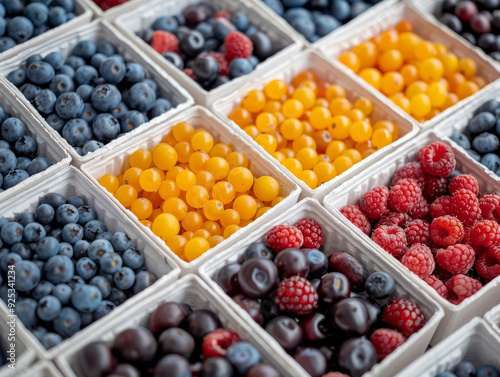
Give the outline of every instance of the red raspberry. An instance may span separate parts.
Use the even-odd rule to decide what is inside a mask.
[[[431,202],[440,197],[446,194],[448,189],[448,178],[439,177],[428,175],[426,175],[425,183],[424,187],[423,192],[424,197]]]
[[[379,186],[367,192],[361,200],[359,206],[362,211],[370,218],[375,219],[379,219],[383,216],[390,212],[387,207],[387,202],[389,194],[389,190],[384,186]]]
[[[430,235],[432,241],[435,245],[444,247],[456,244],[457,242],[461,241],[464,235],[464,228],[461,222],[456,218],[452,216],[447,215],[433,219],[430,229]]]
[[[179,51],[178,44],[179,42],[177,38],[174,34],[162,30],[154,31],[152,42],[151,40],[151,45],[158,53],[163,54],[169,52],[174,52],[178,53]]]
[[[468,245],[464,244],[456,244],[447,247],[446,249],[439,249],[436,255],[436,260],[440,268],[451,273],[455,275],[460,274],[466,274],[471,269],[474,264],[475,258],[475,252],[473,248]]]
[[[420,162],[407,162],[403,167],[396,171],[393,177],[392,181],[392,185],[396,185],[399,180],[407,178],[410,179],[414,179],[421,189],[425,188],[424,187],[425,181],[425,173]]]
[[[448,177],[455,168],[456,162],[453,151],[450,146],[442,142],[436,142],[425,146],[418,151],[417,158],[422,164],[422,166],[426,173],[435,176],[444,177]]]
[[[389,324],[402,331],[403,335],[409,336],[416,332],[424,326],[426,322],[425,316],[420,309],[417,304],[403,298],[399,298],[392,301],[386,306],[383,312],[383,319]]]
[[[276,252],[280,251],[287,248],[300,248],[303,244],[303,235],[300,230],[293,226],[283,225],[279,225],[272,228],[267,234],[267,244]]]
[[[410,213],[411,217],[415,219],[423,217],[428,214],[429,214],[430,207],[426,199],[422,196],[421,196],[419,202],[411,209],[409,213]]]
[[[439,279],[432,275],[424,279],[423,280],[434,289],[436,290],[439,295],[446,299],[450,298],[450,293],[448,289],[444,283]]]
[[[393,211],[398,212],[406,212],[410,210],[419,203],[422,195],[421,189],[418,185],[415,180],[411,179],[402,179],[395,185],[391,188],[388,199],[389,206]]]
[[[489,251],[484,251],[477,259],[475,265],[475,269],[480,276],[486,279],[491,280],[495,278],[500,275],[500,266],[499,262],[496,258],[491,255]]]
[[[430,238],[430,224],[425,221],[417,219],[410,222],[406,228],[404,229],[406,234],[407,242],[410,245],[419,243],[424,244],[429,244]]]
[[[467,298],[471,296],[484,286],[479,282],[479,281],[473,278],[461,274],[453,277],[446,282],[446,287],[456,295],[458,299],[456,302],[457,304],[461,302]]]
[[[251,56],[253,51],[253,44],[249,37],[242,33],[238,31],[231,31],[226,37],[224,43],[224,47],[226,55],[226,60],[229,62],[236,58],[247,58]]]
[[[500,245],[493,245],[495,246],[490,246],[487,250],[491,256],[495,258],[500,262]]]
[[[299,221],[295,226],[300,230],[304,237],[303,246],[307,248],[313,248],[318,249],[322,244],[324,240],[324,235],[323,231],[321,227],[315,220],[308,218],[304,218]]]
[[[470,226],[474,224],[477,220],[481,219],[481,213],[478,200],[476,194],[469,190],[465,189],[459,189],[452,194],[453,206],[453,211],[455,216],[466,226]]]
[[[434,270],[435,266],[434,256],[432,252],[428,246],[421,244],[415,244],[406,250],[402,258],[401,263],[411,271],[422,279],[423,279],[431,275]]]
[[[221,10],[219,11],[218,11],[213,14],[213,18],[216,19],[222,18],[229,19],[230,19],[232,15],[231,11],[227,10]]]
[[[226,329],[217,329],[204,336],[202,346],[202,352],[205,359],[213,357],[225,357],[227,348],[229,348],[232,344],[237,342],[240,340],[239,336],[236,332],[232,332]]]
[[[330,372],[326,374],[321,377],[349,377],[349,376],[340,372]]]
[[[184,68],[183,72],[191,78],[195,80],[196,80],[196,76],[195,76],[192,68]]]
[[[394,212],[390,212],[389,214],[383,217],[376,223],[375,228],[375,229],[381,226],[386,225],[386,226],[397,225],[403,227],[407,226],[411,220],[407,214]]]
[[[430,206],[430,214],[432,218],[435,218],[447,215],[453,215],[453,207],[454,201],[450,196],[444,195],[434,200],[434,201]]]
[[[275,297],[275,302],[279,307],[281,311],[290,312],[299,315],[309,315],[318,305],[318,295],[313,285],[307,280],[299,276],[293,276],[280,282],[278,285]]]
[[[380,226],[374,231],[371,239],[394,257],[398,257],[402,255],[406,249],[407,245],[407,242],[404,230],[398,226]]]
[[[378,358],[379,360],[383,360],[397,348],[405,342],[407,338],[397,330],[388,329],[380,328],[375,330],[371,336],[370,335],[370,340],[377,352]]]
[[[474,176],[466,174],[462,174],[455,177],[450,181],[448,188],[451,195],[452,195],[457,191],[461,189],[466,189],[471,191],[477,196],[479,192],[479,184],[477,180]]]
[[[462,241],[462,243],[466,244],[470,246],[475,250],[476,256],[480,255],[484,250],[484,249],[482,246],[476,245],[472,242],[470,236],[471,228],[469,227],[464,227],[464,237]]]
[[[481,211],[482,217],[487,220],[491,220],[500,223],[500,195],[496,194],[483,194],[479,200],[479,204]]]
[[[500,224],[490,220],[482,220],[475,223],[471,230],[471,235],[470,233],[471,240],[474,244],[479,245],[485,247],[489,247],[500,243]]]
[[[214,52],[210,52],[212,53],[206,53],[201,56],[204,57],[212,57],[218,61],[220,69],[219,75],[222,76],[226,76],[230,75],[228,70],[229,64],[225,58],[223,54]]]
[[[364,233],[367,235],[370,235],[371,229],[371,225],[368,219],[365,214],[361,211],[359,207],[355,205],[348,205],[343,207],[340,211],[344,217],[345,217],[352,223],[357,227]]]
[[[101,8],[104,12],[105,11],[111,8],[122,4],[130,0],[105,0],[103,1],[102,1],[98,4]]]

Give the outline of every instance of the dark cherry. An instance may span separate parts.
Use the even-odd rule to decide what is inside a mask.
[[[209,310],[202,309],[192,312],[187,318],[187,330],[194,338],[199,339],[203,338],[207,334],[217,329],[222,327],[220,320],[216,314]]]
[[[245,297],[243,294],[238,294],[232,297],[235,302],[249,314],[256,323],[262,326],[264,322],[264,317],[261,310],[261,306],[258,300]]]
[[[212,16],[212,11],[209,7],[204,4],[198,4],[196,5],[192,5],[185,8],[183,12],[183,16],[185,17],[186,23],[189,27],[194,27],[200,23],[203,22]]]
[[[182,356],[189,360],[195,348],[195,341],[193,337],[186,331],[180,328],[171,328],[162,332],[158,340],[159,345],[161,348],[164,354],[177,354]]]
[[[463,1],[459,3],[458,3],[456,7],[455,8],[455,14],[463,21],[469,21],[478,11],[476,4],[472,1]]]
[[[190,365],[186,359],[178,355],[172,354],[163,357],[156,365],[154,369],[154,377],[182,377],[191,376]]]
[[[264,329],[288,352],[294,350],[301,342],[303,333],[301,328],[295,320],[289,317],[280,316],[271,320]]]
[[[318,290],[319,285],[321,281],[321,279],[314,279],[310,280],[310,281],[313,287],[317,290]]]
[[[472,29],[473,30],[477,33],[481,34],[488,33],[491,31],[491,23],[487,16],[485,14],[479,13],[475,15],[474,15],[470,21],[470,25]]]
[[[245,377],[280,377],[279,373],[276,369],[271,366],[267,364],[257,364],[248,370]]]
[[[226,294],[231,295],[235,294],[239,291],[238,278],[238,273],[242,266],[238,263],[229,263],[222,267],[216,274],[214,279],[217,283],[223,290]]]
[[[329,269],[332,271],[336,271],[341,273],[345,275],[349,281],[351,285],[352,291],[362,291],[364,288],[364,282],[368,276],[368,272],[364,265],[356,258],[350,254],[343,252],[335,252],[330,256]]]
[[[149,327],[152,333],[156,335],[166,329],[173,327],[179,327],[184,320],[192,311],[187,305],[171,302],[167,302],[158,306],[158,307],[153,313],[150,318]]]
[[[232,366],[225,358],[219,357],[213,357],[204,361],[203,364],[200,376],[203,377],[232,377],[234,372]]]
[[[320,377],[324,375],[327,371],[328,363],[327,365],[327,360],[321,351],[315,348],[311,348],[303,348],[299,350],[294,353],[293,358],[313,377]]]
[[[272,260],[261,258],[253,258],[243,263],[238,275],[238,280],[241,290],[247,297],[254,298],[260,298],[269,294],[276,286],[278,282],[278,269]]]
[[[377,301],[369,297],[360,294],[352,293],[351,294],[350,298],[357,298],[364,302],[368,315],[368,319],[369,325],[370,327],[378,321],[380,317],[381,313],[381,308]]]
[[[260,308],[261,306],[261,312],[264,317],[265,322],[266,321],[270,321],[269,320],[280,315],[279,306],[275,303],[273,298],[269,298],[261,300]]]
[[[387,298],[392,295],[396,288],[396,284],[392,276],[385,272],[380,271],[372,273],[366,280],[365,283],[365,290],[369,297],[373,298],[378,300]]]
[[[112,374],[118,376],[123,377],[141,377],[139,370],[132,365],[130,364],[119,364],[115,369]]]
[[[353,338],[349,339],[342,344],[339,351],[338,360],[338,364],[349,373],[350,377],[359,377],[372,368],[377,362],[377,354],[375,349],[371,342],[366,337],[361,337],[357,338]]]
[[[341,300],[346,298],[350,296],[351,290],[350,283],[346,276],[341,273],[336,272],[332,272],[324,275],[319,284],[317,291],[320,300],[330,306]]]
[[[309,270],[308,279],[310,280],[315,278],[319,278],[324,275],[327,271],[328,267],[328,259],[326,255],[321,251],[317,249],[309,249],[305,248],[300,250],[306,255],[306,257],[309,263]]]
[[[274,262],[278,268],[280,278],[285,279],[289,277],[297,275],[305,278],[308,274],[309,270],[309,262],[305,254],[301,250],[293,248],[287,248],[278,253],[274,260]]]
[[[243,256],[243,260],[246,261],[253,258],[263,258],[267,259],[274,260],[276,254],[268,247],[266,243],[262,242],[258,242],[250,245],[246,250]]]
[[[369,321],[368,312],[365,303],[361,300],[357,298],[348,298],[343,300],[342,300],[335,304],[328,314],[332,325],[344,331],[349,334],[356,335],[365,335],[369,330]]]
[[[306,318],[301,321],[300,324],[303,332],[304,340],[314,343],[325,339],[333,334],[333,330],[325,316],[326,315],[316,312],[310,315]]]
[[[108,345],[104,342],[99,341],[91,343],[84,347],[79,357],[80,368],[86,377],[91,377],[109,374],[113,369],[115,364],[113,354]]]
[[[116,337],[114,342],[113,347],[119,357],[131,362],[148,362],[153,359],[157,350],[157,344],[156,340],[150,331],[143,327],[138,327],[136,328],[131,328],[123,331]]]

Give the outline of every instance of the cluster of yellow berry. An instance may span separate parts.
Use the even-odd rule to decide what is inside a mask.
[[[486,85],[485,79],[476,75],[476,63],[470,58],[459,58],[442,44],[425,40],[413,32],[413,24],[407,20],[402,20],[395,28],[389,29],[368,41],[360,44],[339,57],[339,61],[352,70],[372,86],[381,92],[407,113],[411,115],[419,122],[425,122],[465,98],[473,94]]]
[[[341,86],[323,81],[319,81],[313,71],[307,70],[298,74],[289,85],[277,78],[266,84],[263,90],[252,90],[230,114],[229,118],[237,124],[253,139],[293,174],[314,189],[336,177],[366,157],[396,140],[398,136],[398,128],[392,121],[382,120],[372,123],[373,104],[368,98],[359,98],[352,102],[346,98],[346,90]]]
[[[236,151],[229,145],[224,143],[215,144],[213,136],[205,130],[200,128],[195,131],[194,127],[185,121],[174,125],[172,132],[150,151],[141,148],[130,155],[127,168],[118,176],[107,174],[99,178],[99,183],[105,188],[126,208],[131,210],[144,226],[148,227],[158,236],[162,238],[170,249],[186,262],[193,260],[263,214],[282,200],[279,183],[275,178],[268,176],[255,177],[248,167],[248,159],[243,153]]]

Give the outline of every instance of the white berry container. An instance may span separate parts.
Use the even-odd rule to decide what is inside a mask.
[[[158,247],[175,260],[182,270],[182,274],[193,272],[204,262],[215,257],[222,251],[236,243],[249,233],[263,226],[273,218],[277,216],[296,203],[300,193],[300,189],[275,167],[269,159],[247,144],[240,134],[222,122],[206,109],[200,106],[195,106],[167,121],[152,128],[135,139],[123,144],[120,148],[107,156],[100,157],[82,166],[83,172],[89,177],[91,181],[99,187],[104,194],[127,214],[135,224],[141,228],[142,232],[157,243]],[[192,123],[195,129],[202,127],[214,136],[214,143],[222,142],[233,146],[233,150],[240,151],[247,156],[249,163],[248,167],[256,176],[269,175],[277,179],[281,187],[280,195],[286,198],[248,225],[240,229],[230,237],[189,263],[181,259],[166,246],[165,242],[158,237],[147,227],[141,224],[134,214],[121,205],[98,181],[105,174],[120,174],[129,167],[128,160],[129,156],[135,151],[142,148],[150,150],[166,136],[179,121]]]
[[[484,318],[495,331],[500,335],[500,304],[498,304],[498,305],[494,307],[489,311],[485,314]]]
[[[97,333],[92,334],[79,344],[75,344],[65,349],[63,353],[58,356],[56,360],[57,365],[66,377],[83,377],[84,375],[79,364],[79,356],[82,349],[88,344],[95,341],[103,341],[111,345],[118,334],[127,329],[140,326],[148,327],[150,317],[160,304],[167,302],[187,303],[194,310],[208,309],[217,314],[224,328],[237,332],[242,340],[249,342],[255,346],[261,354],[263,362],[272,366],[284,377],[291,377],[296,376],[295,371],[291,368],[287,361],[278,354],[269,345],[262,341],[259,335],[235,313],[226,309],[225,302],[204,282],[195,275],[189,274],[170,286],[157,291],[127,313],[115,318],[105,326]]]
[[[164,72],[150,59],[146,56],[116,30],[111,24],[104,20],[99,20],[73,30],[46,42],[42,45],[25,50],[20,54],[3,62],[0,68],[0,82],[7,86],[13,96],[19,99],[35,116],[44,127],[49,131],[51,135],[63,145],[73,159],[72,163],[78,167],[94,158],[105,154],[121,145],[126,141],[135,137],[154,125],[159,123],[185,109],[191,106],[194,102],[192,98],[180,85]],[[76,151],[59,133],[52,128],[18,89],[5,78],[8,73],[24,64],[27,58],[33,54],[39,53],[43,56],[55,51],[59,52],[66,58],[70,55],[75,45],[81,40],[91,40],[95,42],[105,40],[114,44],[118,51],[125,59],[141,64],[144,68],[147,77],[155,79],[159,86],[163,96],[171,101],[174,108],[129,132],[125,135],[110,142],[103,147],[82,157]]]
[[[275,166],[286,175],[302,189],[302,197],[311,197],[321,200],[335,187],[365,170],[375,162],[417,135],[420,130],[415,124],[386,105],[380,98],[352,79],[343,71],[325,59],[315,51],[309,49],[304,51],[297,56],[268,72],[260,78],[248,84],[236,92],[221,99],[214,103],[212,107],[215,113],[240,133],[248,143],[272,160]],[[356,164],[345,172],[313,190],[284,167],[272,156],[261,147],[234,122],[228,118],[233,109],[239,106],[250,90],[262,90],[268,82],[274,79],[279,79],[289,84],[297,74],[306,69],[311,69],[316,72],[318,79],[330,82],[345,87],[348,100],[355,100],[362,97],[370,99],[374,104],[373,122],[384,119],[392,121],[397,125],[399,132],[399,138],[389,145]]]
[[[87,6],[94,14],[95,18],[102,18],[106,19],[110,21],[119,15],[124,13],[132,9],[138,4],[138,0],[129,0],[126,2],[117,6],[115,6],[105,11],[104,11],[92,0],[79,0]]]
[[[392,376],[412,361],[425,352],[444,314],[442,308],[419,288],[415,277],[407,276],[384,259],[380,257],[366,241],[361,239],[340,221],[325,210],[316,199],[306,198],[280,216],[246,237],[242,241],[228,249],[216,260],[212,260],[204,264],[199,271],[200,276],[224,299],[226,305],[241,316],[252,328],[254,332],[258,334],[280,355],[285,358],[297,372],[293,376],[309,376],[305,371],[268,333],[251,318],[249,314],[232,300],[219,286],[213,278],[224,265],[241,260],[246,248],[253,243],[265,240],[265,235],[274,226],[283,224],[294,225],[302,218],[311,218],[319,223],[324,232],[323,252],[329,257],[334,251],[343,250],[359,259],[371,274],[376,271],[386,271],[393,277],[397,284],[397,288],[393,297],[409,299],[417,303],[426,317],[427,321],[423,328],[413,335],[401,346],[385,359],[363,375],[363,377],[379,377]]]
[[[31,186],[47,179],[69,165],[71,161],[71,157],[57,140],[41,125],[39,120],[24,105],[19,99],[9,94],[8,88],[0,84],[0,106],[13,117],[17,117],[25,124],[26,134],[34,138],[37,143],[37,157],[45,157],[51,160],[53,164],[45,170],[28,178],[24,181],[11,188],[0,193],[0,203],[24,191]]]
[[[395,266],[407,276],[416,277],[413,273],[408,270],[405,266],[375,243],[338,211],[348,204],[358,204],[359,200],[370,190],[381,185],[390,187],[393,174],[407,162],[417,161],[417,152],[422,147],[436,141],[440,141],[450,144],[446,137],[442,137],[431,131],[423,134],[407,143],[395,152],[373,165],[370,170],[352,180],[345,183],[332,191],[324,200],[325,207],[330,211],[341,221],[348,226],[357,237],[372,245],[373,250]],[[456,306],[442,297],[430,286],[424,281],[417,277],[417,283],[423,292],[437,301],[444,310],[445,314],[431,343],[435,344],[466,323],[475,316],[482,316],[490,309],[499,302],[500,292],[500,278],[496,278],[483,287],[475,294]],[[480,188],[480,192],[499,192],[498,183],[494,182],[485,172],[477,168],[476,164],[472,159],[451,146],[454,152],[456,160],[456,168],[463,173],[471,173],[477,178]]]
[[[414,118],[402,110],[384,95],[369,84],[351,70],[337,60],[340,56],[357,45],[374,37],[389,28],[394,27],[403,19],[409,20],[413,24],[415,33],[420,36],[433,42],[438,42],[443,44],[459,58],[468,57],[473,59],[476,63],[478,75],[482,76],[488,84],[500,78],[500,72],[497,65],[481,50],[471,48],[469,44],[449,29],[431,17],[420,12],[412,6],[400,2],[389,9],[373,18],[360,27],[350,30],[349,35],[344,35],[335,40],[325,42],[318,47],[329,59],[333,61],[358,82],[381,98],[386,104],[399,112],[405,117],[425,129],[432,127],[451,116],[459,108],[475,100],[483,92],[484,88],[472,95],[460,101],[455,105],[438,114],[430,120],[420,123]]]
[[[155,0],[138,0],[137,6],[131,11],[116,18],[113,22],[127,38],[134,42],[142,52],[150,57],[170,75],[176,79],[181,85],[189,91],[198,104],[208,106],[216,100],[236,91],[247,83],[258,78],[273,67],[298,53],[303,47],[296,35],[282,29],[276,19],[255,5],[255,0],[212,0],[206,1],[217,10],[237,10],[245,12],[249,18],[251,23],[267,34],[274,43],[279,43],[282,49],[258,65],[254,71],[247,75],[235,79],[210,91],[205,90],[197,83],[168,61],[135,33],[150,27],[157,17],[180,14],[188,6],[199,3],[198,0],[173,1]]]
[[[464,361],[472,362],[477,367],[487,364],[500,368],[500,360],[498,357],[498,350],[500,346],[500,334],[496,333],[482,318],[474,317],[469,322],[430,350],[395,376],[400,377],[416,376],[423,377],[434,377],[443,372],[453,370],[459,362]]]
[[[38,361],[37,363],[31,366],[23,368],[19,373],[18,376],[41,377],[65,377],[56,367],[52,362],[46,361]],[[4,377],[1,374],[0,376]]]
[[[60,172],[53,175],[50,182],[38,184],[25,190],[22,196],[15,197],[0,204],[0,212],[4,218],[11,219],[17,214],[24,211],[34,211],[39,204],[42,197],[48,193],[59,193],[66,197],[77,195],[83,197],[87,204],[94,208],[97,214],[97,218],[105,224],[110,232],[123,231],[128,235],[134,247],[144,252],[147,266],[151,272],[155,274],[158,280],[151,286],[130,298],[120,305],[108,315],[93,323],[53,348],[46,350],[31,332],[17,319],[17,327],[18,333],[26,337],[28,341],[28,347],[33,350],[44,359],[53,359],[65,349],[73,344],[79,344],[91,334],[98,332],[103,325],[121,313],[126,313],[151,294],[162,287],[171,285],[179,276],[180,270],[172,259],[167,255],[153,242],[142,234],[140,229],[131,221],[112,203],[79,171],[72,166]],[[5,316],[16,311],[7,307],[3,301],[0,304],[0,312]]]

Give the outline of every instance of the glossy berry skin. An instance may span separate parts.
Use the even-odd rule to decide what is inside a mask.
[[[233,373],[233,368],[230,362],[226,359],[222,357],[213,357],[204,361],[201,370],[202,376],[212,377],[223,376],[231,376]]]
[[[266,326],[265,329],[287,352],[293,351],[300,343],[302,339],[303,333],[301,327],[292,319],[288,317],[282,316],[278,316],[270,321]]]
[[[349,375],[355,377],[360,377],[365,372],[371,369],[377,362],[377,354],[375,349],[371,342],[363,336],[359,338],[352,338],[344,342],[341,346],[339,351],[338,360],[339,365],[344,369],[349,372]]]
[[[298,350],[293,354],[293,358],[313,377],[321,377],[326,373],[327,369],[327,361],[324,355],[318,349],[314,348],[303,348]]]
[[[271,250],[265,243],[261,242],[257,242],[252,244],[246,249],[246,250],[243,256],[244,261],[254,258],[264,258],[274,260],[275,256],[275,255]]]
[[[307,276],[309,272],[309,263],[307,258],[301,250],[297,249],[290,248],[281,251],[274,260],[275,264],[278,268],[280,278],[283,279],[296,275],[303,277]]]
[[[276,286],[278,277],[278,269],[272,260],[260,258],[254,258],[244,262],[238,274],[238,281],[241,289],[245,295],[251,298],[260,298],[270,293],[272,289]]]
[[[260,363],[254,366],[247,371],[246,376],[247,377],[278,377],[281,375],[272,366],[265,364]]]
[[[330,306],[341,300],[346,298],[350,296],[351,291],[351,287],[349,282],[345,275],[340,273],[334,272],[326,274],[322,277],[317,290],[319,296],[320,302],[323,302],[329,306]]]
[[[160,334],[163,330],[174,327],[179,327],[186,317],[192,312],[187,306],[172,302],[167,302],[160,305],[153,313],[150,318],[149,327],[150,331],[155,335]]]
[[[322,313],[314,312],[299,323],[303,331],[304,339],[309,342],[313,343],[321,341],[334,334],[327,318]]]
[[[335,252],[330,256],[329,267],[329,271],[336,271],[341,273],[345,275],[349,281],[354,291],[362,287],[368,275],[368,272],[366,268],[358,259],[351,255],[345,252]]]
[[[381,271],[375,272],[370,275],[365,282],[365,290],[369,297],[376,299],[384,299],[392,295],[396,288],[396,284],[393,278],[388,273]]]
[[[199,339],[203,337],[209,333],[221,327],[221,324],[219,319],[212,311],[208,310],[198,310],[188,315],[187,319],[187,328],[189,332],[195,339]]]
[[[131,362],[141,361],[142,362],[148,362],[152,360],[157,350],[157,344],[155,338],[148,329],[141,327],[128,329],[118,334],[114,341],[113,348],[120,357]]]
[[[237,263],[230,263],[223,266],[217,273],[214,279],[217,283],[223,290],[226,294],[231,295],[237,293],[239,289],[238,280],[238,273],[241,269],[241,265]]]
[[[161,348],[164,354],[168,354],[172,353],[180,355],[188,359],[190,358],[194,350],[195,346],[195,342],[193,337],[189,333],[184,330],[180,328],[171,328],[162,332],[158,340],[159,345]]]
[[[256,348],[251,344],[247,342],[237,342],[230,346],[227,350],[226,358],[234,367],[239,373],[243,374],[247,372],[250,368],[258,364],[261,358],[260,354]]]
[[[305,255],[309,263],[309,270],[308,277],[309,279],[314,278],[320,278],[327,271],[329,262],[327,256],[321,251],[317,249],[308,249],[304,248],[300,250],[305,254]]]
[[[260,304],[258,300],[246,297],[242,294],[238,294],[231,297],[237,305],[238,305],[248,313],[256,323],[262,326],[264,322],[264,319]]]
[[[329,314],[332,325],[352,335],[364,335],[369,331],[368,313],[364,302],[356,298],[347,298],[336,303],[330,311]]]
[[[101,341],[97,341],[89,344],[84,347],[80,354],[79,363],[86,377],[88,377],[110,373],[114,368],[115,364],[113,355],[107,344]]]
[[[178,355],[172,354],[165,356],[159,360],[154,369],[154,376],[157,377],[170,377],[168,376],[182,377],[191,375],[188,361],[184,358]]]

